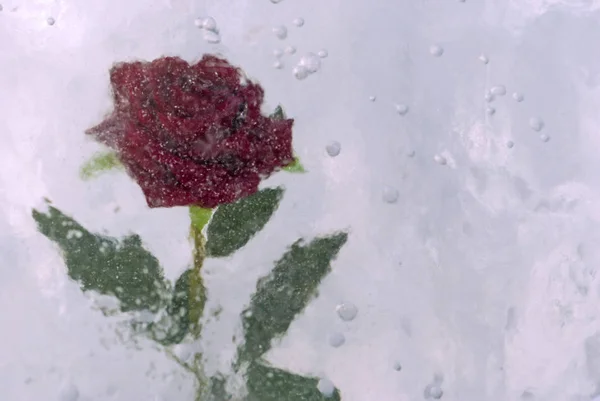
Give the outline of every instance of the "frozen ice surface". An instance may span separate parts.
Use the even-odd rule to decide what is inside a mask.
[[[230,341],[256,282],[294,241],[349,227],[351,236],[319,289],[319,294],[266,358],[277,367],[326,376],[341,390],[345,401],[420,399],[433,371],[444,372],[443,399],[514,401],[530,389],[540,401],[589,400],[600,381],[600,316],[597,267],[600,263],[600,139],[600,52],[594,51],[600,32],[598,2],[553,0],[433,1],[383,0],[378,6],[366,1],[316,0],[273,2],[253,0],[164,0],[149,5],[147,0],[7,1],[1,14],[0,93],[0,327],[6,328],[0,346],[2,401],[56,399],[64,376],[76,383],[81,399],[105,393],[109,385],[118,389],[110,400],[193,400],[193,380],[163,353],[143,344],[140,351],[118,341],[116,318],[104,317],[65,275],[64,265],[55,247],[37,233],[30,212],[46,198],[93,230],[119,236],[136,231],[172,280],[189,264],[188,217],[185,208],[147,210],[140,189],[122,173],[108,174],[88,183],[78,178],[78,167],[100,147],[82,134],[112,109],[107,71],[114,62],[177,55],[193,61],[208,51],[220,52],[265,87],[266,110],[281,104],[294,120],[294,147],[309,174],[275,174],[265,185],[286,185],[286,194],[275,218],[241,251],[226,261],[208,260],[209,308],[223,307],[219,318],[207,322],[204,348],[210,372],[230,365],[220,355],[233,355],[237,346]],[[273,46],[286,46],[270,30],[301,15],[308,24],[288,33],[301,53],[326,48],[331,52],[322,71],[301,82],[288,73],[273,69]],[[345,345],[335,350],[325,339],[343,323],[330,313],[341,298],[363,306]],[[498,83],[527,100],[497,99],[493,119],[483,113],[485,90]],[[218,22],[222,43],[207,44],[192,22],[198,15],[211,15]],[[323,142],[336,137],[344,146],[343,158],[323,158]],[[391,182],[400,193],[393,207],[381,201],[381,188]],[[411,112],[402,120],[388,106],[398,98],[410,104]],[[441,167],[431,159],[446,149],[452,156],[452,166]],[[544,129],[538,133],[528,125],[532,115],[543,119]],[[436,58],[428,52],[433,43],[443,43],[443,56]],[[402,358],[401,374],[390,368],[399,354]],[[507,311],[513,307],[515,319],[507,330]],[[488,66],[476,59],[482,53],[489,56]],[[162,379],[175,370],[174,382]],[[392,256],[402,254],[401,268]],[[54,26],[47,25],[49,15],[57,20]],[[380,102],[366,101],[375,92]],[[545,144],[540,133],[552,138]]]

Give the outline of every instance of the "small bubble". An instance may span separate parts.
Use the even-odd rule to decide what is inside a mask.
[[[269,377],[270,379],[274,377],[274,374],[272,372],[268,372],[267,375],[268,379]]]
[[[549,136],[545,134],[541,134],[540,136],[540,140],[542,140],[543,142],[547,142],[551,139],[550,138]]]
[[[514,92],[512,96],[514,100],[518,102],[522,102],[524,99],[524,95],[518,92]]]
[[[483,64],[487,64],[489,63],[489,59],[485,54],[481,54],[479,57],[479,59]]]
[[[444,156],[440,155],[435,155],[434,157],[434,161],[439,164],[441,165],[445,165],[447,164],[447,160]]]
[[[496,110],[494,107],[490,106],[489,105],[486,109],[486,113],[490,116],[495,114]]]
[[[202,22],[202,28],[210,31],[217,32],[218,32],[216,20],[212,17],[208,16],[210,17],[206,17]]]
[[[299,80],[303,80],[307,78],[310,74],[308,70],[305,66],[301,65],[296,65],[298,66],[294,67],[292,71],[294,76]]]
[[[432,45],[429,50],[431,55],[438,57],[442,56],[444,52],[444,49],[439,45]]]
[[[204,18],[196,18],[194,21],[194,25],[198,28],[203,28]]]
[[[350,303],[346,302],[348,303],[343,303],[339,305],[336,307],[336,311],[341,320],[346,321],[351,321],[355,319],[358,313],[358,309],[355,304]]]
[[[276,69],[283,69],[284,67],[284,65],[282,61],[278,60],[276,60],[275,62],[274,60],[273,67]]]
[[[293,24],[298,27],[302,27],[303,26],[305,22],[303,18],[299,17],[293,20]]]
[[[47,24],[51,26],[55,24],[55,19],[53,17],[49,17],[48,19],[47,17]]]
[[[402,367],[400,363],[399,362],[395,362],[393,368],[397,371],[401,371],[402,369]]]
[[[345,344],[345,337],[342,333],[338,332],[335,332],[330,336],[329,341],[330,346],[337,348]]]
[[[335,386],[329,379],[323,378],[319,380],[317,384],[317,388],[322,395],[326,397],[331,397],[335,390]]]
[[[0,3],[0,11],[4,10],[3,9],[3,7]]]
[[[334,157],[339,155],[341,150],[341,145],[340,143],[336,141],[331,141],[326,147],[326,151],[329,156]]]
[[[79,398],[79,391],[77,387],[72,384],[66,384],[60,389],[59,398],[60,401],[77,401]]]
[[[383,193],[382,197],[385,203],[391,204],[396,203],[399,197],[399,193],[398,190],[390,186],[386,186],[383,190]]]
[[[216,44],[220,43],[221,39],[221,38],[219,34],[213,31],[206,30],[203,34],[203,39],[208,43],[212,44]]]
[[[277,4],[283,1],[284,0],[269,0],[272,2],[270,3]]]
[[[499,96],[503,96],[506,94],[506,90],[505,86],[501,85],[497,85],[497,86],[492,87],[490,91],[493,94]]]
[[[177,344],[173,349],[174,353],[181,361],[185,362],[189,360],[191,356],[192,352],[191,348],[186,344]]]
[[[531,117],[529,121],[530,128],[537,132],[541,131],[544,127],[544,123],[542,119],[538,117]]]
[[[371,102],[375,102],[376,100],[376,96],[372,95],[370,97],[369,95],[369,99]]]
[[[398,104],[394,107],[396,107],[396,110],[399,115],[403,116],[407,114],[409,110],[409,108],[407,105],[403,104]]]
[[[510,140],[506,142],[506,147],[509,148],[509,149],[514,147],[514,142]]]
[[[411,150],[407,152],[407,156],[411,158],[413,158],[415,156],[416,152],[413,150]]]
[[[491,92],[487,92],[484,97],[485,101],[489,103],[494,101],[495,100],[495,96]]]
[[[326,58],[328,55],[328,51],[326,49],[322,49],[318,51],[317,55],[321,58]]]
[[[279,26],[277,26],[272,29],[273,33],[275,34],[277,38],[282,39],[280,40],[286,39],[287,35],[287,29],[285,26],[281,25]]]
[[[316,54],[309,52],[299,60],[299,65],[304,66],[310,74],[317,72],[320,69],[321,65],[321,61],[320,59]]]
[[[284,51],[281,49],[278,48],[273,50],[273,55],[276,57],[281,57],[283,55]]]
[[[287,46],[285,49],[285,53],[292,55],[296,53],[296,48],[293,46]]]
[[[434,399],[438,399],[442,398],[443,394],[443,391],[440,386],[431,384],[427,386],[426,387],[424,391],[424,397],[427,399],[433,398]]]

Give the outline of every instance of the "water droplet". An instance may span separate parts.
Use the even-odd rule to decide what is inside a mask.
[[[402,369],[402,367],[400,363],[399,362],[395,362],[393,368],[397,371],[401,371]]]
[[[318,381],[317,385],[317,389],[326,397],[331,397],[335,391],[335,387],[333,383],[329,379],[323,378]]]
[[[276,57],[281,57],[283,54],[283,50],[278,48],[273,50],[273,55]]]
[[[399,115],[403,116],[407,114],[409,110],[409,108],[407,105],[403,104],[397,104],[396,106],[396,110]]]
[[[320,69],[321,65],[321,61],[319,57],[315,54],[311,52],[309,52],[299,60],[299,65],[304,66],[310,74],[317,72]]]
[[[541,131],[543,129],[544,125],[544,123],[542,119],[538,117],[531,117],[529,121],[530,128],[537,132]]]
[[[335,332],[330,336],[329,341],[330,346],[337,348],[341,346],[346,342],[345,337],[342,333],[338,332]]]
[[[391,204],[396,203],[399,197],[399,193],[398,190],[390,186],[386,186],[383,190],[383,194],[382,197],[384,201],[385,202]]]
[[[209,16],[204,19],[202,23],[202,28],[210,31],[217,32],[218,32],[216,20],[212,17]]]
[[[73,384],[69,383],[70,384],[63,385],[61,389],[60,388],[59,399],[61,401],[77,401],[79,398],[79,390]]]
[[[341,145],[340,143],[336,141],[331,141],[326,147],[326,152],[327,152],[329,156],[333,157],[338,156],[341,150]]]
[[[220,43],[221,39],[220,35],[217,33],[213,31],[205,30],[203,34],[203,38],[207,43],[216,44]]]
[[[444,156],[440,155],[435,155],[434,157],[434,161],[439,164],[441,165],[445,165],[447,164],[447,160]]]
[[[483,64],[487,64],[489,63],[489,59],[485,54],[481,54],[479,57],[479,59]]]
[[[551,139],[550,138],[549,136],[545,134],[542,134],[541,133],[540,138],[543,142],[547,142]]]
[[[506,89],[504,85],[499,85],[492,87],[491,90],[490,90],[492,94],[499,96],[504,96],[506,93]]]
[[[328,55],[328,51],[326,49],[322,49],[318,51],[317,55],[321,58],[326,58]]]
[[[370,97],[369,95],[369,99],[371,102],[375,102],[376,100],[376,96],[372,95]]]
[[[303,26],[305,22],[303,18],[299,17],[293,20],[293,24],[298,27],[302,27]]]
[[[277,60],[273,63],[273,67],[276,69],[283,69],[284,67],[284,65],[282,61],[278,60]]]
[[[443,55],[444,51],[444,49],[439,45],[432,45],[430,48],[430,54],[436,57],[439,57]]]
[[[494,107],[490,106],[489,105],[486,109],[486,113],[490,116],[495,114],[496,110]]]
[[[287,29],[285,26],[281,25],[281,26],[274,27],[272,30],[276,37],[282,40],[286,38],[287,36]]]
[[[432,384],[431,384],[427,386],[426,385],[424,392],[424,397],[428,399],[432,398],[434,399],[438,399],[442,398],[443,394],[443,391],[440,386]]]
[[[514,92],[512,96],[514,100],[518,102],[522,102],[524,99],[524,95],[518,92]]]
[[[484,97],[485,101],[489,103],[489,102],[493,102],[495,99],[495,97],[491,92],[487,92]]]
[[[353,304],[348,302],[340,304],[336,307],[336,311],[341,320],[346,321],[350,321],[354,320],[358,313],[358,308]]]
[[[506,142],[506,147],[509,148],[513,148],[514,146],[514,142],[510,140]]]
[[[48,19],[47,17],[47,24],[51,26],[55,24],[55,19],[53,17],[49,17]]]
[[[286,46],[285,53],[286,53],[290,55],[292,55],[296,53],[296,48],[293,46],[288,46],[287,48]]]
[[[299,80],[303,80],[309,76],[310,74],[308,70],[305,66],[301,65],[296,65],[298,66],[294,67],[292,71],[294,76]]]

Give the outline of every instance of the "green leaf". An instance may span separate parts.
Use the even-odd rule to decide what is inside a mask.
[[[283,400],[290,401],[341,401],[340,393],[337,388],[332,395],[327,397],[322,394],[317,387],[319,379],[297,375],[283,370],[271,367],[265,366],[259,363],[250,364],[247,375],[248,401],[279,401]]]
[[[168,286],[164,279],[162,270],[156,258],[143,248],[139,235],[130,235],[120,241],[111,237],[91,233],[73,219],[50,205],[47,214],[33,209],[32,215],[37,223],[40,232],[60,247],[66,264],[69,277],[81,285],[82,290],[87,291],[93,290],[105,295],[112,295],[119,299],[121,311],[142,310],[157,311],[164,302],[164,295]]]
[[[169,318],[164,329],[165,324],[160,324],[153,327],[154,332],[161,331],[164,333],[160,336],[154,339],[164,345],[168,345],[180,343],[189,332],[194,332],[198,330],[201,316],[206,302],[206,296],[202,286],[194,285],[196,283],[201,281],[198,271],[194,269],[187,269],[176,281],[173,291],[171,301],[166,310],[167,314]]]
[[[315,294],[318,286],[322,280],[331,270],[330,264],[347,240],[348,234],[341,232],[327,237],[316,238],[307,244],[303,244],[301,240],[297,241],[276,264],[272,272],[258,282],[256,291],[251,300],[250,306],[243,312],[242,317],[245,334],[245,343],[241,346],[239,354],[240,360],[250,362],[256,360],[269,350],[273,339],[284,334],[288,329],[297,314],[304,310],[308,303]]]
[[[283,187],[264,189],[248,197],[242,199],[234,203],[222,205],[218,207],[208,225],[207,232],[206,255],[214,257],[223,257],[228,256],[248,243],[250,239],[264,227],[278,207],[284,192]]]
[[[278,120],[282,120],[286,119],[286,116],[281,105],[278,105],[274,111],[270,116],[271,119]]]
[[[82,179],[87,180],[94,178],[104,172],[114,169],[124,169],[118,158],[117,154],[112,151],[107,151],[105,152],[99,152],[83,165],[80,170],[80,175]]]
[[[194,206],[191,206],[189,209],[190,219],[191,217],[191,223],[194,228],[200,232],[201,232],[204,227],[209,221],[213,213],[213,209],[202,208]]]
[[[287,166],[283,167],[283,170],[287,172],[294,173],[305,173],[306,171],[302,165],[298,157],[294,157],[294,161],[290,164]]]

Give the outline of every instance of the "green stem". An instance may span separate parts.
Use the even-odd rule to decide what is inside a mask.
[[[190,234],[194,245],[193,256],[193,269],[190,276],[189,286],[189,313],[190,331],[195,339],[199,338],[201,329],[200,324],[207,298],[206,293],[206,289],[204,285],[201,271],[205,257],[205,245],[206,241],[200,229],[199,229],[192,223]]]

